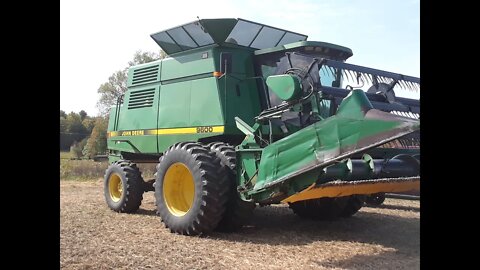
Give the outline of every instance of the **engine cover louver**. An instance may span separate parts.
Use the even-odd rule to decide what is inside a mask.
[[[132,91],[129,98],[128,109],[134,109],[148,107],[152,107],[153,105],[155,92],[155,88],[151,88],[151,89]]]
[[[158,74],[159,70],[159,65],[153,65],[155,66],[151,66],[134,70],[133,73],[131,85],[134,86],[153,82],[157,81]]]

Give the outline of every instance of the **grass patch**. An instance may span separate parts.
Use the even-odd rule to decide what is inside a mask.
[[[104,177],[105,172],[109,165],[107,161],[97,162],[90,160],[70,160],[69,152],[60,152],[60,180],[77,180],[81,181],[92,180],[96,181],[97,180]],[[139,164],[137,165],[142,173],[144,180],[153,179],[156,168],[155,169],[156,164]]]
[[[68,151],[60,151],[60,159],[70,159],[72,157],[70,152]]]
[[[108,162],[96,162],[92,160],[80,160],[60,159],[60,180],[98,180],[99,178],[103,178],[105,171],[108,166]]]

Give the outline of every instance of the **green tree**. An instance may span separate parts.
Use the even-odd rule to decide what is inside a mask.
[[[88,158],[92,158],[96,155],[105,153],[107,149],[107,136],[106,138],[107,130],[108,120],[102,117],[98,117],[95,122],[95,125],[90,136],[87,141],[84,147],[82,152],[84,156]]]
[[[72,146],[74,142],[80,142],[84,138],[91,133],[94,125],[94,121],[90,124],[88,123],[90,118],[84,110],[79,113],[72,112],[67,115],[63,110],[60,110],[60,150],[68,150]]]
[[[100,99],[97,103],[97,108],[99,109],[101,116],[107,116],[111,107],[115,105],[117,101],[117,99],[127,91],[127,76],[128,68],[135,65],[146,63],[160,59],[166,58],[166,54],[162,50],[159,54],[152,52],[143,52],[139,50],[133,55],[133,60],[128,62],[128,67],[121,70],[116,71],[108,78],[108,82],[102,84],[97,91],[100,95]]]
[[[66,132],[70,133],[77,134],[87,135],[88,133],[85,127],[82,123],[81,116],[76,113],[72,112],[67,115],[66,120]]]
[[[66,133],[67,129],[67,123],[66,118],[67,116],[65,112],[66,111],[60,110],[60,134],[61,132],[60,136],[62,136],[62,133]]]
[[[161,49],[159,53],[151,52],[143,52],[139,49],[134,55],[133,60],[128,62],[129,67],[145,63],[148,63],[156,60],[165,58],[166,57],[166,53],[162,50]]]
[[[87,117],[87,113],[83,110],[82,109],[79,113],[81,120],[82,121]]]
[[[67,120],[65,118],[61,117],[60,118],[60,133],[63,134],[61,133],[66,133],[67,129],[67,122],[66,124]]]
[[[125,93],[127,89],[127,74],[124,69],[116,72],[109,77],[107,82],[101,85],[97,91],[100,95],[100,99],[97,103],[97,106],[100,111],[100,115],[108,115],[109,111],[112,106],[116,104],[118,97]]]
[[[87,138],[85,138],[79,142],[77,142],[75,141],[70,148],[70,150],[71,156],[77,159],[80,159],[83,155],[82,150],[85,146],[87,142]]]
[[[98,118],[94,118],[88,117],[82,121],[82,123],[86,129],[89,134],[91,133],[95,125],[95,123],[97,119]]]

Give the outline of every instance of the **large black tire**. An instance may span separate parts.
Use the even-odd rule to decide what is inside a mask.
[[[316,220],[331,220],[340,217],[348,202],[348,197],[342,197],[330,198],[326,197],[324,198],[314,199],[290,203],[288,204],[294,213],[301,217]]]
[[[144,182],[141,173],[136,164],[126,160],[120,160],[111,164],[106,170],[104,178],[104,194],[108,207],[114,211],[124,213],[131,213],[138,210],[142,202],[144,189]]]
[[[222,165],[227,172],[229,187],[229,197],[225,212],[216,229],[217,231],[226,232],[233,232],[239,230],[242,226],[248,222],[252,215],[255,207],[255,203],[246,202],[240,198],[237,191],[236,174],[236,154],[233,146],[222,142],[214,142],[207,145],[212,150],[220,160]]]
[[[192,142],[182,142],[171,146],[160,159],[155,184],[155,194],[157,211],[166,227],[173,232],[186,235],[196,235],[208,233],[217,227],[224,213],[228,198],[228,180],[225,171],[221,166],[218,158],[201,144]]]
[[[367,204],[369,205],[378,206],[382,204],[384,202],[385,198],[385,193],[375,193],[377,194],[372,194],[367,196],[366,201]]]
[[[340,214],[341,217],[350,217],[357,213],[363,206],[365,202],[366,198],[366,195],[351,195],[353,196],[348,196],[348,201],[345,207]]]

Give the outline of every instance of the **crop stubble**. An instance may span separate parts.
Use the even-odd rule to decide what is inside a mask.
[[[418,269],[420,248],[419,232],[420,222],[420,205],[418,201],[408,201],[387,199],[382,207],[376,208],[364,207],[356,215],[351,218],[328,222],[320,222],[301,219],[285,206],[257,207],[250,225],[236,233],[213,233],[204,237],[190,237],[173,234],[166,229],[155,214],[153,192],[145,193],[141,209],[136,214],[118,214],[108,209],[103,199],[102,180],[85,182],[71,181],[60,181],[60,260],[62,269],[261,269]]]

